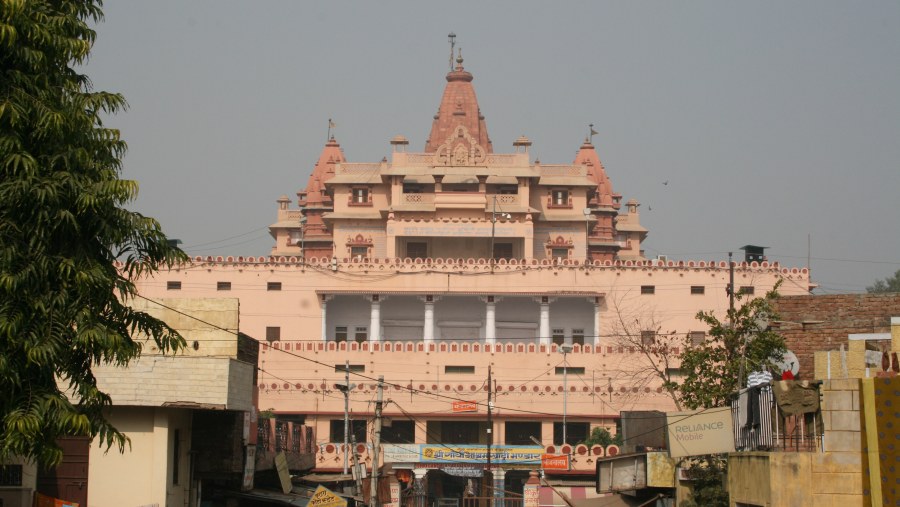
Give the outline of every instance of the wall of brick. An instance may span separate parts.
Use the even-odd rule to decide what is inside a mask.
[[[785,337],[788,349],[797,354],[800,364],[800,379],[812,379],[814,375],[814,352],[825,350],[838,350],[842,344],[848,350],[848,335],[856,333],[873,333],[890,332],[890,318],[900,316],[900,293],[888,293],[884,294],[853,294],[831,295],[783,296],[777,301],[777,307],[781,320],[778,331]]]
[[[253,376],[256,366],[227,358],[141,356],[125,368],[108,365],[95,366],[94,371],[100,389],[109,394],[115,405],[144,406],[162,406],[166,404],[191,404],[206,405],[216,408],[245,411],[250,410],[252,403]]]

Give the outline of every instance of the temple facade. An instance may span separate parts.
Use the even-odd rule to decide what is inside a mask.
[[[722,312],[728,307],[729,265],[721,259],[684,261],[645,258],[641,245],[648,232],[640,223],[639,201],[616,194],[590,137],[583,141],[573,162],[547,165],[531,158],[529,138],[514,139],[511,153],[496,153],[472,85],[473,77],[459,60],[450,73],[423,152],[411,152],[405,136],[390,138],[391,158],[372,163],[348,163],[335,137],[328,140],[294,206],[286,195],[278,199],[277,220],[270,228],[275,244],[269,257],[196,257],[189,263],[139,282],[140,293],[150,299],[239,297],[241,332],[260,340],[259,408],[316,428],[316,471],[343,472],[354,457],[371,468],[373,462],[389,463],[402,481],[407,479],[434,498],[457,496],[481,477],[487,465],[486,446],[490,444],[495,491],[520,491],[529,470],[541,468],[541,455],[567,456],[544,467],[549,478],[592,474],[596,458],[617,449],[582,444],[595,427],[615,433],[620,410],[673,410],[673,397],[662,388],[659,369],[678,378],[678,362],[663,365],[641,350],[665,338],[673,358],[680,348],[705,339],[706,328],[694,318],[698,310]],[[787,268],[763,258],[749,258],[734,265],[734,291],[762,294],[780,281],[782,294],[807,294],[811,285],[806,268]],[[383,454],[372,456],[373,405],[379,375],[385,379]],[[559,484],[575,498],[592,495],[593,488],[560,479]],[[356,446],[343,447],[345,401]]]

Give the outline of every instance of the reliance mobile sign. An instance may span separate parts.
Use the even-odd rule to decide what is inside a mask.
[[[733,424],[730,408],[726,406],[692,412],[683,412],[667,413],[668,440],[670,456],[674,458],[681,457],[732,452],[735,450]]]

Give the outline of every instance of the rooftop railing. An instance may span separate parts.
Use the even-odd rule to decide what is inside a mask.
[[[817,404],[799,413],[794,410],[789,413],[782,408],[776,400],[772,383],[745,389],[735,394],[731,401],[731,411],[734,428],[735,449],[739,451],[777,451],[810,452],[822,451],[824,431],[822,421],[821,409]],[[790,389],[797,388],[793,381],[785,381],[791,383],[786,386]],[[818,384],[812,384],[816,390],[818,397]]]

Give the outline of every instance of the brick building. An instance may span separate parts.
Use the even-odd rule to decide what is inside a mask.
[[[800,363],[800,378],[812,379],[814,370],[813,360],[815,351],[838,350],[843,345],[845,349],[849,349],[849,335],[867,333],[889,333],[891,328],[891,317],[900,316],[900,293],[877,294],[796,295],[782,296],[777,303],[777,307],[781,320],[778,324],[779,331],[785,338],[788,349],[796,354]]]

